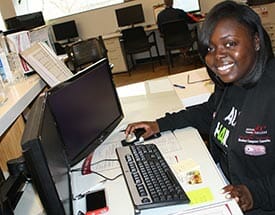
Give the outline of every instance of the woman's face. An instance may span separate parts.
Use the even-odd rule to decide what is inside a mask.
[[[228,83],[234,83],[243,78],[246,74],[250,72],[254,65],[256,61],[257,50],[259,50],[259,40],[258,36],[252,36],[246,27],[242,25],[236,21],[231,19],[225,19],[218,22],[210,38],[210,43],[207,54],[205,58],[205,61],[207,65],[223,82]]]

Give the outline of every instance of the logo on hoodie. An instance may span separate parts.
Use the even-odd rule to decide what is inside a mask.
[[[223,122],[218,122],[214,131],[214,135],[219,142],[225,147],[228,147],[227,142],[230,132],[229,127],[234,127],[237,123],[237,117],[238,117],[240,112],[233,106],[228,114],[224,117]]]

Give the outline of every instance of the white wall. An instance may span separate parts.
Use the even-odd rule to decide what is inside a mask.
[[[84,39],[91,37],[100,35],[104,35],[115,32],[115,31],[119,30],[116,20],[115,9],[124,7],[136,4],[142,3],[145,16],[145,25],[151,24],[155,24],[156,21],[153,12],[153,5],[163,4],[163,0],[136,0],[116,5],[99,9],[89,11],[53,20],[48,23],[57,23],[66,21],[74,19],[77,24],[81,38]],[[214,5],[224,0],[200,0],[200,3],[202,12],[207,13],[212,7]],[[242,0],[235,0],[240,2],[244,0]]]
[[[206,13],[216,4],[223,1],[224,0],[200,0],[201,12],[202,13]]]
[[[142,3],[145,16],[145,25],[151,24],[155,24],[155,18],[153,12],[153,5],[155,5],[163,3],[163,0],[134,0],[129,2],[112,6],[94,10],[89,11],[73,15],[49,21],[49,24],[58,23],[74,19],[78,25],[79,33],[82,39],[84,39],[100,35],[105,35],[119,30],[117,25],[115,13],[115,9],[125,7],[131,5]],[[0,8],[3,18],[7,18],[15,15],[15,11],[12,5],[12,0],[1,0]],[[208,12],[212,7],[214,5],[223,0],[200,0],[201,8],[202,12]],[[235,0],[238,1],[244,1],[242,0]]]
[[[9,18],[15,16],[16,16],[16,14],[13,4],[12,0],[0,0],[0,8],[1,14],[4,19]]]
[[[201,11],[202,13],[206,13],[215,5],[220,2],[225,1],[223,0],[200,0]],[[241,2],[245,3],[247,1],[245,0],[234,0],[237,2],[241,3]]]
[[[66,21],[74,19],[76,21],[79,32],[82,39],[100,35],[105,35],[119,30],[116,20],[115,9],[125,7],[131,5],[142,3],[145,17],[145,25],[151,24],[155,24],[155,19],[153,13],[153,5],[157,4],[162,3],[162,0],[137,0],[125,3],[90,11],[77,14],[49,21],[49,24],[57,23]]]

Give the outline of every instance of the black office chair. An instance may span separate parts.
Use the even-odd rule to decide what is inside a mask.
[[[165,49],[168,62],[168,68],[169,74],[171,69],[174,66],[171,51],[180,49],[183,53],[186,58],[188,52],[191,50],[193,54],[194,49],[193,45],[196,40],[196,31],[190,31],[188,27],[188,24],[183,20],[177,20],[175,21],[167,22],[162,25],[162,35],[164,42]]]
[[[61,55],[66,54],[66,50],[60,43],[56,42],[54,44],[55,51],[57,55]]]
[[[151,50],[151,49],[154,45],[158,56],[159,62],[161,65],[161,60],[158,47],[156,41],[155,32],[151,32],[147,35],[143,27],[142,26],[138,26],[138,27],[129,28],[129,29],[122,30],[122,41],[124,46],[124,50],[127,58],[128,54],[130,56],[131,62],[133,66],[134,69],[135,67],[135,62],[133,56],[133,54],[140,53],[148,51],[150,55],[150,59],[152,64],[152,69],[154,72],[154,63]],[[129,62],[126,59],[127,63],[127,67],[129,74],[130,75],[131,75]]]
[[[103,58],[107,58],[107,50],[105,47],[103,40],[101,36],[97,37],[99,38],[92,38],[85,40],[79,41],[75,43],[74,43],[67,48],[68,59],[66,63],[69,68],[75,73],[82,69],[99,60]]]

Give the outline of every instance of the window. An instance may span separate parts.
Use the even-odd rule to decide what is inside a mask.
[[[124,2],[124,0],[68,0],[13,0],[14,5],[16,12],[17,15],[21,15],[38,11],[43,11],[43,13],[45,20],[48,20],[69,15],[94,9],[108,6]]]

